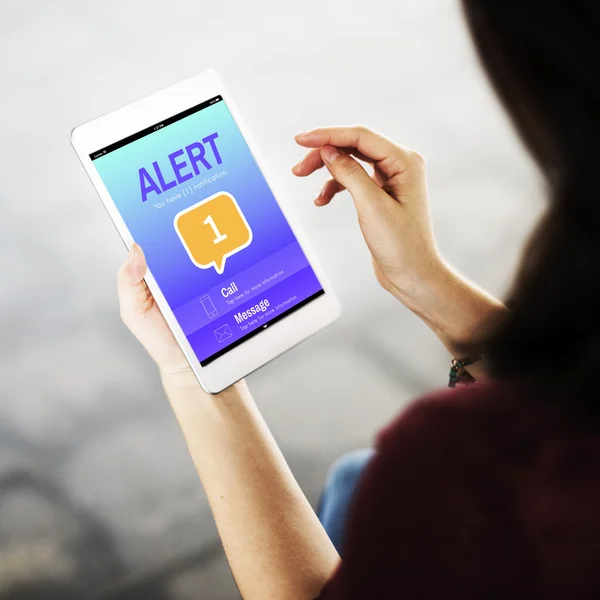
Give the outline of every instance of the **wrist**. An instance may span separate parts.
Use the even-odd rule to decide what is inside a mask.
[[[452,286],[455,275],[441,257],[435,256],[427,261],[423,267],[409,276],[403,273],[390,280],[391,285],[389,289],[390,293],[406,307],[422,319],[427,320],[430,316],[439,312],[439,299],[444,295],[444,290]]]
[[[188,364],[187,368],[179,369],[171,369],[159,368],[162,383],[170,399],[184,395],[205,396],[211,398],[217,398],[222,401],[233,401],[241,395],[249,394],[245,380],[240,380],[217,394],[212,394],[204,390],[200,384],[198,379],[192,369]]]
[[[508,310],[504,304],[475,285],[454,270],[440,258],[428,271],[428,275],[401,289],[395,289],[393,293],[408,308],[428,325],[447,346],[468,352],[476,345],[485,340],[489,334],[508,314]]]
[[[192,370],[188,363],[186,366],[179,367],[167,366],[169,367],[159,365],[159,371],[162,383],[166,391],[168,392],[172,390],[195,390],[197,389],[204,392],[195,374]]]

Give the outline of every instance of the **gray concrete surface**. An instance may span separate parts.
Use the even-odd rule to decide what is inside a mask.
[[[349,198],[343,196],[327,208],[316,210],[311,203],[323,176],[296,182],[288,170],[301,154],[291,136],[300,129],[331,123],[364,123],[425,154],[428,162],[433,216],[440,247],[450,262],[495,293],[504,293],[525,234],[539,209],[540,185],[477,64],[455,0],[287,3],[279,1],[107,0],[103,2],[14,0],[0,5],[0,318],[2,341],[0,350],[0,592],[14,598],[82,598],[89,593],[115,597],[232,599],[238,596],[218,545],[209,509],[150,360],[119,322],[115,291],[115,271],[125,255],[121,243],[68,143],[72,126],[211,66],[221,71],[266,156],[288,184],[290,206],[316,248],[346,308],[340,322],[250,377],[254,393],[307,495],[315,502],[329,463],[343,451],[370,443],[376,430],[418,393],[444,384],[449,357],[426,327],[377,287]]]

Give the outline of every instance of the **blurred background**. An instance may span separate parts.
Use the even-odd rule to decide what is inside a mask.
[[[3,1],[0,8],[0,274],[0,354],[0,599],[239,599],[222,552],[207,503],[152,363],[119,321],[114,275],[126,252],[68,141],[73,126],[212,66],[221,73],[264,154],[287,184],[289,207],[308,234],[344,304],[344,314],[337,323],[250,377],[255,397],[309,499],[316,504],[329,464],[345,451],[370,444],[376,431],[414,396],[446,383],[449,358],[435,337],[415,317],[377,287],[349,197],[343,194],[329,207],[317,210],[311,203],[325,175],[295,181],[289,170],[302,154],[291,138],[296,131],[324,124],[364,123],[423,153],[428,162],[432,209],[439,245],[449,262],[494,293],[504,294],[528,228],[539,211],[543,190],[477,63],[456,0],[385,0],[367,3],[206,0]]]

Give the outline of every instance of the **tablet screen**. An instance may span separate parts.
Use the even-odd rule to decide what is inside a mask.
[[[144,250],[149,268],[200,362],[204,366],[321,295],[324,291],[285,218],[222,97],[216,97],[95,152],[90,157],[134,239]]]

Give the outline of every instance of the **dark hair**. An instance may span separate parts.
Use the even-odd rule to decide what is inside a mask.
[[[600,3],[596,0],[477,0],[463,0],[466,16],[483,65],[525,144],[537,162],[549,185],[549,206],[528,242],[513,287],[514,302],[511,315],[487,343],[491,369],[496,376],[527,381],[558,391],[563,398],[567,389],[570,405],[600,413],[600,402],[594,397],[600,383],[600,82],[598,67],[600,32]]]

